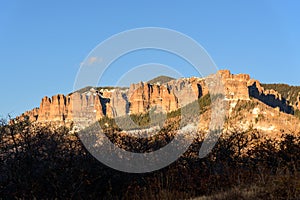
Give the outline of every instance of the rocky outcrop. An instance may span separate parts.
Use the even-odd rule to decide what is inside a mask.
[[[30,121],[45,122],[70,122],[77,119],[84,117],[88,118],[99,119],[104,116],[104,111],[101,102],[104,98],[96,93],[88,92],[83,94],[77,93],[73,93],[69,95],[65,96],[61,94],[53,96],[51,99],[47,97],[43,98],[40,104],[40,108],[24,113],[24,115],[28,115],[30,117]]]
[[[50,121],[48,120],[55,121],[63,121],[65,118],[64,114],[66,113],[66,98],[64,95],[60,94],[52,97],[51,99],[47,97],[44,97],[42,100],[38,114],[38,121]]]
[[[112,118],[120,116],[123,116],[129,113],[129,103],[127,95],[127,91],[123,91],[118,89],[110,91],[103,91],[103,95],[106,99],[110,99],[109,100],[106,105],[106,116]]]
[[[132,114],[144,113],[148,111],[152,108],[158,109],[159,111],[168,112],[173,111],[178,109],[178,100],[175,94],[169,88],[164,85],[144,83],[142,82],[138,84],[132,84],[129,89],[127,98],[129,101],[129,113]]]
[[[51,99],[46,96],[42,99],[42,100],[40,104],[38,116],[38,120],[43,121],[45,121],[52,118],[50,118],[50,113]]]
[[[28,118],[30,122],[31,121],[37,121],[38,117],[39,108],[35,108],[29,111],[24,112],[21,116],[16,117],[17,120],[21,120],[22,121],[26,119],[24,118]]]
[[[97,93],[95,93],[90,91],[82,94],[76,92],[67,96],[66,107],[66,112],[64,113],[66,121],[69,122],[75,120],[87,119],[91,119],[95,120],[100,119],[104,116],[104,112],[105,112],[104,108],[102,105],[103,98]]]
[[[165,84],[165,85],[168,89],[174,93],[178,100],[178,106],[181,107],[188,104],[205,95],[208,94],[208,89],[206,86],[205,80],[204,79],[192,77],[193,78],[184,78],[176,80],[173,80]]]
[[[239,74],[235,75],[231,74],[229,70],[221,70],[217,73],[221,75],[224,86],[225,94],[226,99],[231,100],[250,100],[249,93],[247,85],[249,80],[250,80],[250,76],[247,74]]]
[[[272,107],[278,109],[283,112],[288,113],[293,113],[293,108],[286,99],[283,98],[281,94],[274,90],[273,89],[269,90],[265,90],[261,85],[259,81],[255,80],[250,80],[248,83],[249,94],[250,96],[255,98]]]
[[[65,96],[61,94],[53,96],[52,98],[44,97],[41,102],[40,107],[24,113],[23,116],[27,115],[31,121],[44,122],[71,122],[75,120],[84,120],[89,119],[98,120],[106,116],[112,118],[123,116],[129,114],[136,114],[145,113],[153,109],[159,112],[170,112],[186,105],[209,93],[209,90],[213,88],[212,94],[217,94],[224,90],[225,99],[228,101],[245,100],[249,101],[250,97],[255,98],[274,108],[278,108],[282,111],[288,113],[292,113],[293,109],[283,97],[279,93],[274,90],[265,90],[257,80],[250,79],[250,76],[246,74],[231,74],[229,70],[219,70],[217,74],[202,78],[195,77],[172,80],[162,84],[158,83],[154,84],[146,83],[141,82],[137,84],[131,84],[130,89],[123,89],[119,88],[111,89],[102,89],[98,91],[92,88],[89,91],[85,90],[81,93],[77,92]],[[216,76],[221,77],[221,82],[217,83],[214,78]],[[297,106],[300,110],[300,95],[299,93]]]

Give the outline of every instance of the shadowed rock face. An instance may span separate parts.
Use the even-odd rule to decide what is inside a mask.
[[[293,108],[286,99],[283,98],[281,94],[274,90],[273,89],[269,90],[264,90],[264,89],[260,84],[258,81],[250,81],[248,85],[249,91],[249,95],[257,99],[270,106],[274,108],[279,108],[280,111],[291,114],[293,113]]]
[[[209,93],[208,84],[210,84],[211,76],[204,78],[199,78],[195,77],[172,80],[163,84],[153,84],[141,82],[137,84],[131,84],[130,89],[122,89],[118,88],[110,90],[106,90],[97,91],[93,88],[89,91],[82,93],[76,92],[66,96],[60,94],[52,97],[53,98],[44,97],[41,102],[40,107],[24,113],[21,117],[28,116],[31,121],[44,122],[54,121],[59,122],[71,122],[75,120],[89,119],[98,120],[106,116],[112,118],[122,116],[129,114],[136,114],[145,113],[154,108],[164,112],[170,112],[178,109]],[[221,76],[224,87],[226,100],[250,100],[251,96],[275,108],[279,107],[281,111],[288,113],[292,113],[293,109],[285,99],[277,92],[273,90],[265,90],[257,80],[250,79],[250,76],[246,74],[239,74],[235,75],[231,74],[229,70],[221,70],[216,73]],[[300,108],[300,96],[299,94],[297,106]],[[216,91],[211,92],[216,94]]]
[[[300,93],[299,93],[297,98],[296,107],[296,108],[300,110]]]

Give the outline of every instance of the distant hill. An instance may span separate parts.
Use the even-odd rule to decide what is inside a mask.
[[[81,89],[74,91],[80,93],[84,93],[90,91],[91,88],[93,88],[99,91],[102,89],[106,90],[104,89],[108,89],[107,90],[119,89],[123,90],[121,89],[125,90],[123,89],[128,89],[128,87],[124,87],[112,86],[106,86],[96,87],[89,86],[85,87]],[[73,92],[69,94],[75,93]]]
[[[92,87],[93,88],[92,86],[88,86],[83,88],[82,88],[71,93],[73,93],[75,92],[82,93],[89,91]]]
[[[90,91],[91,88],[95,88],[97,90],[105,89],[109,90],[116,89],[128,89],[128,87],[109,86],[100,86],[102,87],[96,86],[98,87],[87,86],[71,93],[70,94],[74,93],[74,92],[83,93],[89,91]],[[171,77],[165,76],[159,76],[155,78],[148,81],[146,82],[152,84],[158,83],[162,84],[168,82],[172,80],[174,80],[176,79]]]
[[[162,84],[168,82],[172,80],[174,80],[176,79],[171,77],[165,76],[159,76],[153,79],[148,81],[148,83],[153,84],[158,83]]]

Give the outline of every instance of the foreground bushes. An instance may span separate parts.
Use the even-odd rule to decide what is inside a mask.
[[[288,199],[299,199],[300,195],[300,153],[299,138],[291,135],[284,135],[281,142],[276,142],[269,140],[262,140],[257,132],[237,132],[220,139],[212,152],[204,159],[198,159],[198,152],[202,141],[196,140],[182,157],[168,167],[155,172],[143,174],[130,174],[116,171],[105,166],[91,156],[77,138],[76,134],[71,134],[69,129],[62,127],[58,128],[34,126],[25,121],[8,125],[3,121],[0,127],[1,135],[1,143],[0,154],[1,158],[0,177],[0,198],[68,198],[83,199],[90,198],[115,199],[179,199],[204,196],[200,199]],[[110,139],[117,141],[117,134]],[[131,143],[139,142],[130,137]]]

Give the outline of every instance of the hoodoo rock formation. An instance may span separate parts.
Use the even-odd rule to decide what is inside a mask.
[[[86,92],[81,93],[75,92],[65,96],[61,94],[53,96],[52,98],[44,97],[41,102],[40,107],[24,113],[21,117],[29,116],[30,121],[37,122],[71,122],[78,119],[100,119],[105,116],[112,118],[122,116],[129,114],[136,114],[145,113],[153,109],[165,112],[170,112],[178,109],[209,93],[208,81],[210,77],[200,78],[192,77],[190,78],[183,78],[176,80],[171,80],[165,83],[147,83],[141,82],[137,84],[131,84],[130,89],[113,88],[115,89],[102,89],[98,91],[93,88]],[[216,73],[222,78],[225,95],[225,100],[229,101],[244,100],[250,100],[250,97],[255,98],[274,108],[279,107],[280,110],[287,113],[293,113],[293,108],[279,93],[274,90],[264,90],[259,81],[251,79],[249,75],[245,74],[239,74],[235,75],[231,74],[229,70],[221,70]],[[296,107],[300,108],[300,93],[298,99]]]
[[[130,87],[127,97],[129,99],[130,105],[130,114],[135,114],[148,112],[150,108],[159,107],[157,108],[164,110],[162,111],[168,112],[173,111],[178,109],[178,100],[174,93],[168,88],[166,86],[158,84],[154,84],[144,83],[142,82],[138,84],[132,84]]]

